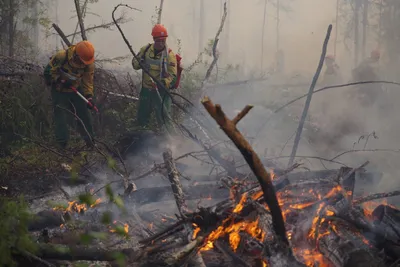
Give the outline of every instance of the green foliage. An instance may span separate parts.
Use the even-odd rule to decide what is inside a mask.
[[[21,197],[18,201],[13,201],[6,199],[0,199],[0,257],[2,265],[17,266],[13,259],[13,254],[19,251],[27,251],[31,253],[35,253],[36,249],[35,243],[31,239],[26,226],[31,218],[31,216],[27,210],[27,205]]]
[[[120,253],[116,253],[113,255],[118,265],[122,267],[125,266],[126,266],[126,256],[124,254]]]

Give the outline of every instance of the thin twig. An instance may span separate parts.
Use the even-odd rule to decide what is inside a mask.
[[[337,155],[331,159],[329,160],[334,160],[344,155],[349,153],[364,152],[389,152],[400,153],[400,149],[363,149],[361,150],[349,150],[341,153]]]

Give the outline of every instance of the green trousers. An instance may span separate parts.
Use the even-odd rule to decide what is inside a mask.
[[[139,126],[147,126],[150,120],[151,114],[154,108],[157,121],[160,127],[164,125],[168,128],[172,127],[171,126],[171,120],[167,117],[172,116],[171,111],[171,99],[169,95],[165,91],[159,90],[161,98],[158,95],[157,91],[145,88],[142,88],[140,94],[138,111],[137,115],[137,119]],[[162,102],[164,107],[164,110],[162,110]]]
[[[62,149],[67,146],[69,139],[69,135],[68,124],[77,118],[76,116],[80,118],[84,125],[78,120],[77,122],[78,130],[87,145],[91,145],[93,140],[93,132],[92,121],[91,116],[86,104],[77,94],[68,92],[59,92],[53,88],[51,92],[54,112],[55,132],[56,141]]]

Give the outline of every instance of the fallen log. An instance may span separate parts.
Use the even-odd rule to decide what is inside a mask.
[[[333,229],[329,229],[329,233],[327,234],[321,235],[317,242],[317,247],[322,254],[336,267],[363,267],[367,266],[372,267],[376,267],[381,266],[371,254],[367,251],[363,249],[358,248],[354,243],[348,240],[344,240],[338,235],[337,235]]]

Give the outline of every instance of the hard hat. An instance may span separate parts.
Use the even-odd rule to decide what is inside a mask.
[[[370,52],[372,53],[370,54],[371,58],[379,59],[380,57],[380,51],[377,49],[374,50]]]
[[[167,30],[166,29],[164,25],[160,24],[156,24],[153,28],[152,30],[152,34],[153,38],[167,38],[168,36]]]
[[[79,58],[85,65],[89,65],[93,63],[95,59],[94,56],[94,47],[91,42],[87,41],[82,41],[78,43],[77,43],[75,47],[75,52],[76,54]]]

